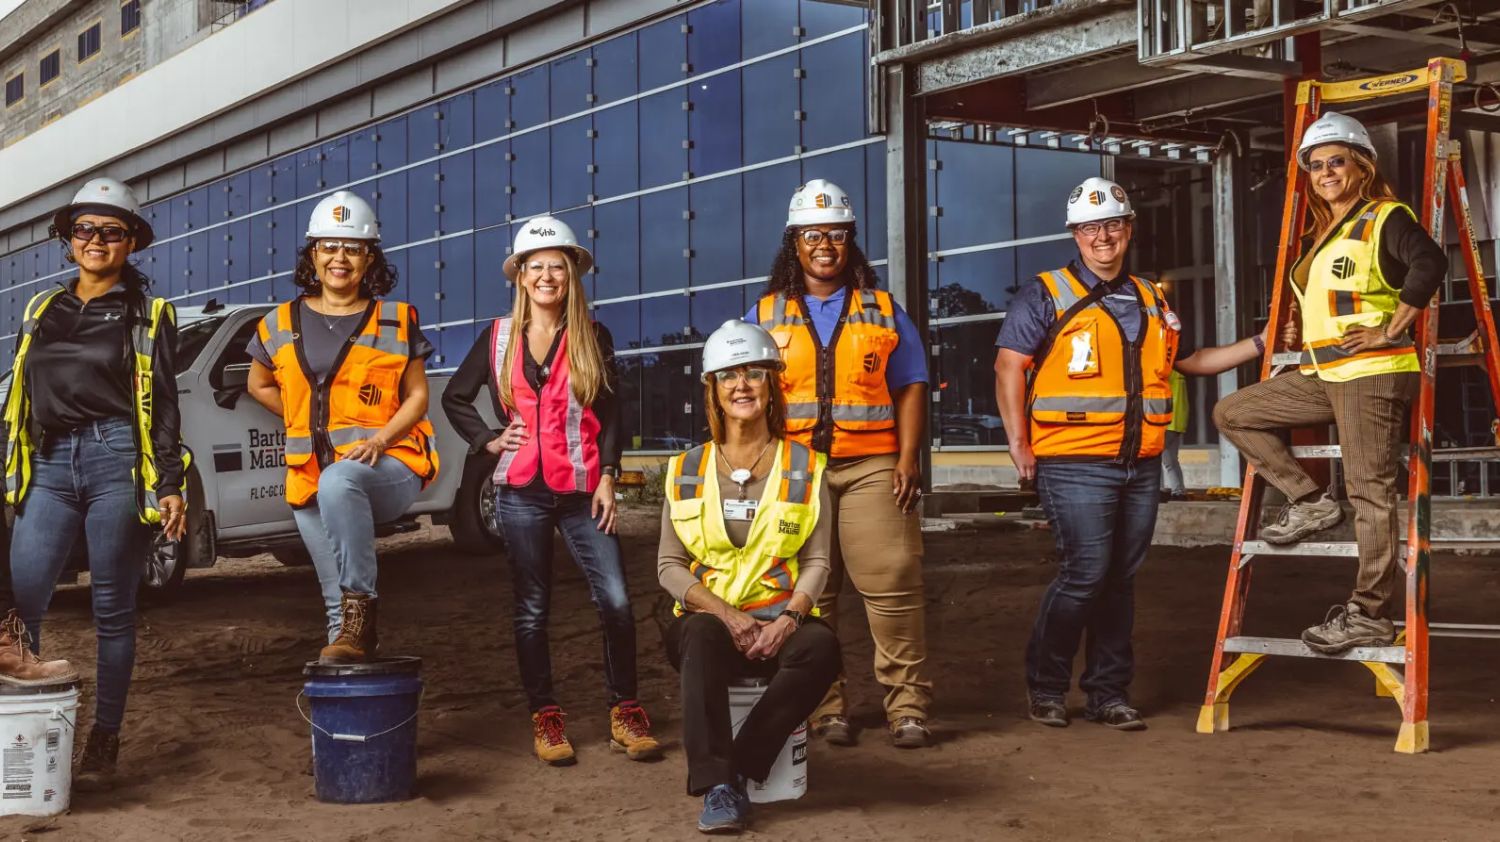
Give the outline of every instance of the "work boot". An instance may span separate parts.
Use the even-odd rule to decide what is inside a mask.
[[[628,758],[635,761],[655,760],[661,756],[661,746],[650,732],[650,721],[644,709],[634,700],[628,700],[612,707],[610,711],[611,737],[611,747],[616,750],[625,752]]]
[[[1358,646],[1393,646],[1396,633],[1394,623],[1388,619],[1370,617],[1355,603],[1332,606],[1322,624],[1308,628],[1302,634],[1301,639],[1313,651],[1326,655],[1336,655]]]
[[[1310,535],[1336,525],[1342,521],[1344,515],[1341,506],[1325,493],[1315,501],[1290,503],[1283,508],[1276,522],[1261,528],[1259,537],[1272,545],[1284,545],[1296,543]]]
[[[745,829],[748,823],[750,808],[750,802],[745,790],[743,779],[737,779],[736,783],[716,785],[705,794],[703,807],[698,823],[699,832],[711,834],[739,833]]]
[[[118,732],[107,731],[96,726],[91,729],[79,763],[74,773],[73,789],[84,792],[100,792],[113,790],[116,779],[116,767],[120,741]]]
[[[931,745],[932,735],[922,718],[910,716],[902,716],[889,725],[893,746],[901,748],[924,748]]]
[[[377,599],[370,595],[345,591],[342,596],[340,632],[333,642],[323,648],[320,653],[320,662],[326,664],[366,662],[374,658],[378,647],[377,616]]]
[[[1028,715],[1030,719],[1052,727],[1068,727],[1070,720],[1065,703],[1060,699],[1038,696],[1028,696]]]
[[[0,623],[0,682],[25,687],[29,687],[77,681],[80,676],[67,660],[42,661],[30,648],[31,637],[19,615],[13,608]]]
[[[848,719],[844,715],[830,714],[818,718],[813,727],[814,734],[825,740],[828,744],[838,746],[853,746],[856,741],[852,727]]]
[[[564,732],[564,714],[560,707],[554,705],[545,707],[532,714],[534,733],[534,749],[539,760],[554,766],[567,766],[576,763],[576,757],[573,749]]]
[[[1115,701],[1093,709],[1086,709],[1085,718],[1090,721],[1098,723],[1114,730],[1127,731],[1137,731],[1146,729],[1147,725],[1138,711],[1123,701]]]

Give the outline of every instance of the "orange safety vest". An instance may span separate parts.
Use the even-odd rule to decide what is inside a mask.
[[[780,377],[786,404],[788,436],[834,458],[889,454],[899,452],[894,403],[886,381],[887,364],[899,341],[893,297],[885,290],[846,290],[845,307],[828,348],[824,347],[799,298],[787,298],[782,292],[761,297],[756,308],[759,325],[770,333],[778,345],[785,367]]]
[[[379,432],[401,407],[400,386],[410,358],[408,329],[413,313],[408,303],[371,300],[361,324],[334,362],[334,375],[327,381],[315,384],[302,352],[300,307],[285,301],[262,319],[257,332],[272,362],[283,405],[286,434],[285,456],[287,465],[286,498],[292,506],[304,506],[316,493],[322,466],[317,453],[343,455],[360,442]],[[438,474],[439,458],[433,447],[436,433],[426,416],[385,451],[423,478],[424,488]]]
[[[1157,456],[1164,450],[1166,428],[1173,418],[1171,378],[1181,326],[1157,285],[1130,275],[1143,305],[1143,327],[1137,346],[1128,341],[1115,317],[1098,301],[1084,308],[1053,333],[1053,343],[1033,359],[1027,402],[1032,450],[1038,459],[1127,462]],[[1039,275],[1051,298],[1058,318],[1090,292],[1068,267]]]

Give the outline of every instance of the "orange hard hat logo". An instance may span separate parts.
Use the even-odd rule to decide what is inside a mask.
[[[341,205],[337,205],[332,210],[332,216],[334,221],[338,223],[347,222],[351,214],[348,207]]]

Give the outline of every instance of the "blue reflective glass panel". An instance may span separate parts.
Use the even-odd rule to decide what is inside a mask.
[[[589,170],[594,160],[593,121],[592,117],[582,117],[550,127],[551,149],[551,188],[550,205],[555,209],[574,207],[585,203],[593,193],[593,175]]]
[[[444,240],[439,245],[439,257],[442,267],[439,273],[440,301],[419,304],[428,314],[424,321],[428,323],[440,322],[445,323],[473,319],[475,303],[475,245],[472,237],[466,236]]]
[[[376,133],[378,163],[381,169],[389,169],[402,166],[408,163],[407,129],[407,117],[404,116],[379,124]],[[427,157],[416,152],[417,158]]]
[[[297,258],[297,252],[305,241],[306,224],[316,203],[314,199],[279,208],[270,215],[274,221],[273,235],[274,251],[272,265],[273,271],[290,273],[294,269]]]
[[[607,198],[635,191],[639,187],[637,103],[631,102],[597,112],[593,117],[597,137],[594,152],[598,170],[594,177],[595,191],[600,198]]]
[[[1015,206],[1010,200],[1015,181],[1013,173],[1015,151],[1012,147],[982,144],[938,141],[935,146],[940,168],[935,174],[936,192],[928,203],[945,208],[944,215],[937,220],[937,240],[928,244],[933,250],[949,249],[1015,239]],[[983,207],[983,214],[973,211]]]
[[[549,135],[547,131],[537,131],[518,136],[511,140],[511,148],[515,157],[511,169],[514,192],[512,196],[512,208],[518,219],[522,220],[546,213],[551,207],[549,194],[550,169],[549,164],[550,156]]]
[[[367,128],[350,135],[348,156],[351,180],[362,179],[376,174],[378,167],[378,146],[375,139],[379,130],[375,128]]]
[[[704,438],[705,423],[702,413],[702,385],[696,376],[700,354],[695,350],[683,350],[665,353],[642,355],[639,362],[642,370],[640,400],[643,435],[640,450],[682,451]]]
[[[1042,149],[1016,148],[1015,153],[1015,206],[1023,208],[1047,209],[1041,212],[1021,214],[1016,222],[1016,236],[1024,238],[1065,232],[1065,200],[1073,189],[1086,178],[1099,175],[1101,171],[1100,156],[1082,153],[1070,153]]]
[[[508,78],[513,91],[511,106],[511,116],[516,130],[531,128],[549,120],[549,74],[547,65],[542,65],[517,74]]]
[[[681,31],[686,22],[685,16],[679,15],[638,30],[639,52],[639,74],[641,90],[648,90],[680,80],[684,77],[682,66],[686,61],[686,35]]]
[[[565,56],[550,63],[550,103],[552,119],[559,119],[589,108],[588,96],[592,91],[593,68],[589,66],[590,51],[584,50]]]
[[[441,202],[438,163],[427,163],[407,171],[407,194],[408,233],[410,241],[417,241],[440,235],[441,231],[438,216],[438,208]]]
[[[1004,311],[1015,288],[1015,255],[1012,249],[1000,249],[946,257],[939,261],[933,282],[936,305],[931,314],[935,318],[971,315]]]
[[[852,34],[802,51],[801,63],[807,75],[802,82],[802,108],[805,114],[802,136],[803,145],[811,151],[859,139],[866,135],[865,105],[866,64],[868,60],[864,38],[859,34]]]
[[[513,287],[509,286],[502,269],[511,241],[509,230],[506,226],[478,231],[474,236],[474,244],[476,268],[474,317],[483,320],[496,318],[512,310]]]
[[[742,286],[709,290],[695,291],[690,300],[691,325],[693,330],[691,337],[692,341],[703,341],[726,320],[743,318],[747,308],[745,292],[747,288]]]
[[[272,179],[271,192],[275,204],[281,204],[296,200],[299,196],[297,186],[298,154],[289,154],[272,162]]]
[[[321,151],[315,147],[310,149],[305,149],[297,153],[295,157],[296,167],[296,183],[297,197],[303,197],[315,194],[322,186],[322,170]]]
[[[685,251],[689,248],[687,212],[688,208],[688,192],[684,187],[639,197],[641,219],[650,222],[643,225],[644,232],[649,235],[642,248],[641,259],[642,290],[646,292],[685,287],[689,284],[688,260]]]
[[[510,96],[506,93],[510,83],[506,78],[481,87],[474,92],[475,101],[474,105],[476,140],[484,140],[502,136],[511,132],[508,124],[510,117]]]
[[[596,306],[593,313],[595,320],[602,322],[612,333],[617,351],[621,350],[641,347],[640,312],[642,302],[636,300]]]
[[[689,299],[686,294],[674,294],[643,300],[641,313],[642,344],[646,347],[651,347],[680,344],[689,341],[690,329]]]
[[[885,150],[884,142],[864,147],[866,179],[863,193],[864,211],[858,220],[858,228],[861,233],[861,247],[870,261],[887,260],[887,238]],[[982,206],[988,209],[991,205]],[[999,201],[997,197],[991,201]]]
[[[782,244],[789,200],[801,180],[799,163],[791,162],[745,172],[742,176],[744,199],[744,264],[742,277],[760,277],[768,274]]]
[[[427,243],[401,250],[406,259],[406,270],[397,289],[392,292],[391,297],[413,303],[424,313],[423,322],[436,323],[438,312],[436,295],[439,287],[440,258],[439,243]]]
[[[946,446],[1003,445],[1005,439],[995,400],[993,366],[995,352],[993,346],[1001,321],[984,321],[943,326],[934,330],[936,338],[939,397],[931,424],[937,438]]]
[[[700,74],[723,67],[736,61],[740,53],[740,0],[718,0],[690,11],[687,17],[690,28],[687,45],[690,74]]]
[[[511,163],[508,159],[510,148],[508,140],[477,148],[474,152],[475,186],[475,226],[480,227],[504,224],[511,207],[511,196],[507,189],[510,184]]]
[[[688,169],[687,152],[684,147],[687,138],[687,112],[683,109],[684,93],[680,88],[643,98],[639,101],[640,125],[640,187],[645,188],[680,181]]]
[[[637,93],[637,33],[631,32],[602,42],[593,46],[593,54],[596,64],[594,71],[594,90],[597,96],[597,104],[609,103]]]
[[[474,152],[465,152],[442,159],[438,164],[442,178],[440,185],[440,228],[445,234],[472,229],[474,224],[476,179]]]
[[[797,41],[795,31],[799,24],[798,0],[750,0],[739,3],[742,22],[742,59],[749,59],[790,46]]]
[[[800,108],[799,83],[794,74],[798,66],[797,55],[787,55],[747,66],[741,70],[744,119],[742,123],[744,164],[750,164],[791,156],[800,142],[800,126],[793,113]]]
[[[692,84],[688,91],[693,110],[689,113],[689,139],[691,143],[689,158],[689,169],[696,177],[739,167],[742,161],[741,142],[741,89],[739,71],[730,71]]]
[[[448,98],[440,103],[439,109],[442,116],[439,139],[443,150],[447,151],[467,147],[475,142],[475,130],[474,97],[472,93],[462,93]]]
[[[689,190],[689,200],[692,211],[690,226],[690,278],[693,285],[718,283],[741,279],[744,260],[742,235],[743,228],[741,183],[737,175],[692,184]]]
[[[351,180],[349,158],[350,140],[347,136],[324,144],[320,149],[323,156],[321,165],[323,183],[320,189],[327,190],[342,186]],[[369,173],[361,173],[358,177],[363,177]]]
[[[839,0],[801,0],[801,24],[805,32],[804,38],[809,39],[821,37],[828,34],[864,24],[866,20],[866,13],[864,9]]]
[[[597,205],[593,211],[597,235],[594,243],[595,269],[595,294],[597,299],[610,299],[640,293],[640,263],[641,239],[638,198]]]

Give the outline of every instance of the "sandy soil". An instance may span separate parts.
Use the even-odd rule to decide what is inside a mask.
[[[1308,839],[1375,834],[1425,840],[1500,838],[1500,714],[1495,642],[1439,640],[1434,647],[1431,754],[1414,758],[1391,753],[1399,714],[1360,666],[1284,660],[1265,665],[1235,696],[1234,731],[1210,737],[1194,734],[1227,556],[1223,550],[1157,550],[1148,563],[1139,586],[1136,701],[1150,719],[1150,731],[1123,735],[1080,720],[1062,731],[1024,721],[1021,653],[1032,614],[1053,567],[1049,534],[1025,529],[928,535],[929,634],[939,701],[933,724],[941,743],[928,751],[897,751],[874,729],[853,749],[813,746],[807,797],[758,810],[754,827],[761,838],[880,839]],[[399,537],[382,556],[382,635],[387,653],[423,656],[427,690],[420,720],[419,797],[405,804],[333,806],[314,801],[307,776],[308,730],[294,709],[302,665],[319,647],[320,612],[312,570],[281,567],[264,557],[194,572],[179,603],[145,610],[121,762],[125,784],[113,794],[75,795],[72,813],[52,819],[0,818],[2,838],[93,840],[691,839],[698,803],[684,795],[675,684],[653,616],[655,512],[634,512],[626,521],[626,543],[640,631],[642,696],[670,750],[662,763],[635,765],[608,751],[597,621],[580,578],[561,555],[553,619],[555,671],[580,763],[558,770],[535,762],[510,639],[508,579],[503,560],[455,555],[441,527]],[[1247,627],[1252,634],[1289,635],[1320,617],[1353,578],[1350,563],[1283,560],[1261,569]],[[1494,623],[1500,568],[1495,560],[1442,560],[1433,573],[1435,619]],[[50,618],[47,652],[71,657],[92,675],[94,650],[85,589],[60,590]],[[878,730],[881,718],[862,622],[852,611],[844,628],[858,723]]]

